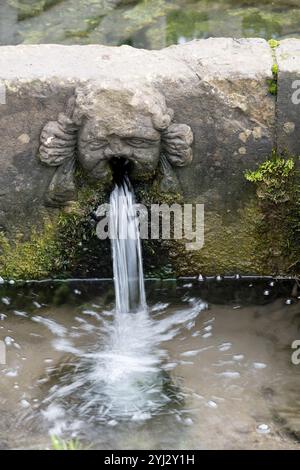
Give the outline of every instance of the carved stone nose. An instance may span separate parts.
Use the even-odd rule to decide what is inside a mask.
[[[115,157],[122,158],[127,158],[131,156],[131,149],[127,145],[120,142],[114,143],[116,142],[112,143],[111,143],[105,151],[105,156],[110,159]]]

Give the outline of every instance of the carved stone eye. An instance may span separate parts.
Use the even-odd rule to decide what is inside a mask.
[[[144,139],[142,138],[130,138],[126,140],[128,144],[134,147],[147,147],[155,144],[156,142],[156,141]]]
[[[108,145],[108,141],[104,139],[102,140],[95,140],[89,143],[89,145],[90,149],[94,151],[104,148]]]

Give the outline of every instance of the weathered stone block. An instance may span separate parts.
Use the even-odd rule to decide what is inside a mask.
[[[57,209],[44,208],[45,194],[56,169],[42,164],[38,156],[42,129],[49,121],[57,122],[61,113],[66,113],[70,97],[86,87],[93,89],[94,83],[112,83],[117,80],[121,86],[142,91],[145,87],[158,93],[165,99],[167,108],[174,111],[173,124],[183,124],[190,127],[194,135],[192,164],[176,170],[185,202],[204,202],[209,219],[219,218],[217,227],[209,226],[209,240],[218,239],[221,229],[230,238],[227,253],[240,249],[235,240],[235,233],[241,210],[252,195],[252,190],[245,181],[244,170],[254,168],[269,156],[275,144],[275,99],[269,94],[267,81],[272,78],[272,52],[266,41],[259,39],[226,39],[201,40],[157,51],[138,50],[127,46],[116,48],[101,46],[62,46],[52,45],[5,47],[0,48],[0,82],[6,88],[6,103],[0,106],[0,189],[0,225],[8,234],[18,228],[23,232],[33,225],[39,228],[44,213],[53,214]],[[211,267],[205,262],[206,271],[221,269],[228,272],[240,269],[249,272],[258,271],[255,260],[245,259],[245,254],[240,251],[240,261],[230,262],[231,257],[226,255],[228,262],[222,264],[212,256]],[[120,102],[118,116],[109,114],[110,101],[108,100],[106,114],[113,123],[116,117],[120,128],[127,103]],[[115,106],[120,98],[113,86],[110,96],[111,104]],[[96,103],[94,113],[102,114]]]
[[[295,156],[300,155],[300,64],[300,40],[294,39],[287,39],[280,42],[279,47],[275,50],[278,67],[278,85],[277,108],[277,121],[276,125],[277,131],[277,143],[279,152],[287,152]]]

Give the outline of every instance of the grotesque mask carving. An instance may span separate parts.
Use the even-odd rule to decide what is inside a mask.
[[[193,136],[190,126],[172,123],[173,111],[167,107],[163,95],[150,87],[136,87],[116,81],[111,82],[90,83],[76,91],[75,96],[70,98],[65,113],[60,114],[57,121],[48,122],[41,133],[41,142],[39,154],[41,161],[48,165],[57,167],[46,197],[47,203],[53,206],[64,206],[76,198],[76,190],[74,180],[74,172],[76,163],[80,165],[92,179],[105,180],[111,174],[111,164],[113,159],[124,159],[131,163],[132,177],[138,179],[147,174],[153,174],[161,160],[162,171],[169,175],[171,166],[183,166],[191,162]]]

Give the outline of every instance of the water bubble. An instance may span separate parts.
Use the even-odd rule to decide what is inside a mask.
[[[244,355],[242,354],[238,355],[234,355],[233,358],[235,361],[240,361],[244,359]]]
[[[216,281],[222,281],[223,277],[222,279],[222,276],[218,275],[217,277],[216,275]]]
[[[214,409],[218,407],[217,403],[215,401],[211,400],[210,399],[207,403],[207,406],[211,408],[215,408]]]
[[[207,332],[211,331],[212,330],[212,326],[211,325],[207,325],[209,326],[204,327],[204,331]]]
[[[264,292],[264,296],[269,296],[270,295],[270,291],[269,290],[265,290]]]
[[[241,279],[241,275],[237,274],[235,276],[236,281],[237,280]]]
[[[263,369],[267,367],[267,364],[258,362],[254,362],[253,365],[255,369]]]
[[[272,281],[269,283],[270,287],[274,287],[275,284],[274,281]]]
[[[270,431],[270,429],[268,425],[266,424],[261,424],[257,426],[256,431],[260,434],[268,434]]]
[[[207,338],[211,337],[212,335],[212,333],[206,333],[202,335],[202,338],[206,339]]]
[[[287,299],[285,303],[287,305],[291,305],[292,303],[292,299]]]
[[[74,289],[74,293],[77,295],[81,295],[81,291],[77,289]]]
[[[8,377],[17,377],[18,375],[18,374],[17,370],[13,369],[10,370],[4,374]]]
[[[107,425],[108,423],[108,425],[113,427],[117,425],[119,423],[115,420],[111,420],[109,421],[108,421]]]
[[[6,337],[5,337],[4,341],[6,345],[7,346],[11,346],[14,341],[15,341],[14,339],[8,336]]]
[[[30,404],[27,400],[23,399],[22,398],[21,402],[20,402],[22,407],[25,408],[29,408],[30,406]]]
[[[22,317],[26,317],[28,316],[26,312],[19,311],[15,310],[14,313],[16,316]]]
[[[200,274],[198,277],[198,281],[200,282],[204,282],[205,278]]]
[[[231,378],[233,379],[238,378],[240,377],[240,373],[239,372],[231,371],[226,371],[224,372],[218,374],[218,375],[225,378]]]
[[[184,419],[184,424],[188,426],[194,425],[193,424],[193,420],[191,418],[188,418]]]
[[[220,344],[218,348],[221,352],[225,352],[227,351],[232,347],[232,343],[227,342],[229,343],[222,343],[221,346]]]
[[[197,349],[199,350],[193,350],[181,353],[181,356],[186,357],[192,357],[196,356],[200,351],[201,353],[201,349]]]

